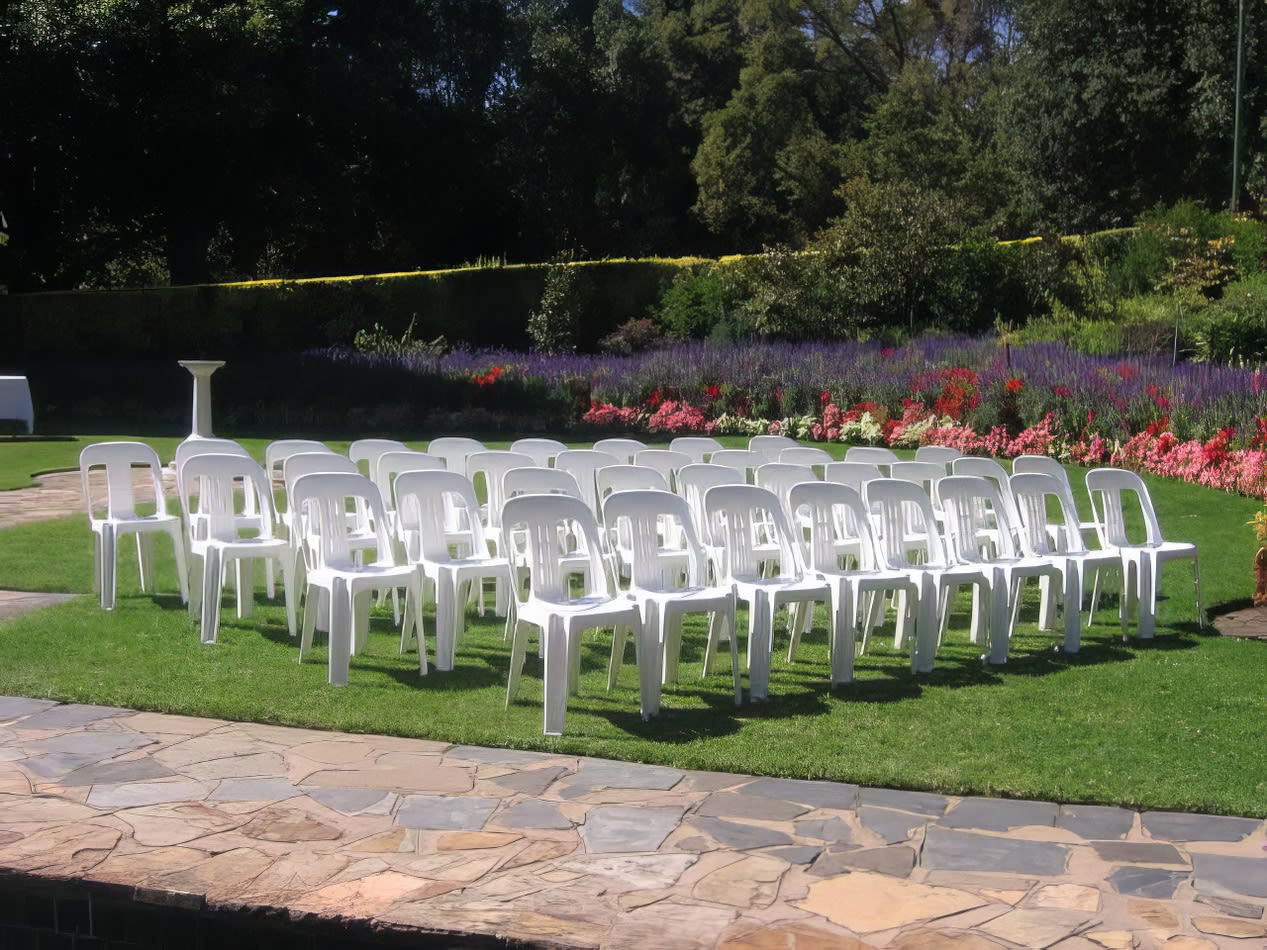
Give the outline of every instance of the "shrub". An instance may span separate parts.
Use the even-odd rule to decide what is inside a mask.
[[[671,336],[681,340],[710,338],[717,327],[725,321],[729,303],[726,283],[717,267],[706,267],[698,269],[684,270],[676,276],[661,298],[656,311],[656,318]]]
[[[556,354],[575,351],[577,333],[584,304],[584,290],[580,271],[575,267],[569,258],[561,258],[551,264],[547,273],[539,304],[528,317],[526,331],[533,349],[544,354]]]
[[[1229,285],[1220,300],[1194,315],[1192,320],[1195,357],[1201,360],[1242,365],[1267,361],[1267,274],[1260,275]]]
[[[611,355],[627,355],[651,349],[663,342],[664,337],[652,319],[646,318],[629,320],[599,341],[599,352]]]

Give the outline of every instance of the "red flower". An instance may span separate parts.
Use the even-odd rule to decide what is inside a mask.
[[[473,376],[473,380],[478,386],[485,387],[491,385],[503,374],[504,370],[502,366],[498,365],[491,368],[486,374]]]
[[[1061,385],[1052,388],[1052,394],[1060,398],[1069,398],[1071,395],[1071,390],[1065,386]]]
[[[660,404],[662,400],[662,395],[660,389],[654,389],[649,395],[646,400],[646,405],[653,409],[657,408]]]
[[[820,404],[825,406],[829,403],[831,399],[831,394],[825,390],[820,392]]]
[[[1024,385],[1023,380],[1015,377],[1007,380],[1005,387],[1008,393],[1015,394],[1020,392]]]
[[[706,392],[709,397],[714,400],[720,397],[721,391],[720,386],[716,384],[712,384],[706,387]]]

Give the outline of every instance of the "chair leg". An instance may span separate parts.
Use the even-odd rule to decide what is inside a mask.
[[[527,623],[516,619],[513,625],[511,641],[511,654],[507,686],[506,705],[508,709],[517,696],[527,647]]]
[[[310,652],[318,613],[321,594],[320,590],[314,590],[310,585],[306,592],[304,600],[304,611],[299,649],[299,662],[303,662],[306,655]]]
[[[333,581],[330,593],[330,604],[328,681],[331,686],[341,687],[347,685],[352,651],[354,606],[346,582],[336,577]]]
[[[561,735],[565,724],[566,706],[569,693],[569,680],[571,636],[560,621],[552,619],[542,630],[544,662],[543,732],[547,735]]]
[[[284,604],[286,615],[289,636],[293,638],[296,634],[296,611],[295,607],[296,597],[296,568],[294,560],[288,558],[281,561],[283,581]],[[271,573],[272,559],[268,559],[268,563]]]
[[[139,585],[142,592],[148,592],[153,588],[154,582],[151,535],[146,532],[137,532],[135,535],[138,563]]]
[[[460,593],[456,579],[450,572],[442,569],[435,578],[435,624],[436,634],[435,663],[437,670],[447,671],[452,670],[456,643],[456,615],[459,608],[456,601]]]
[[[253,601],[255,570],[255,564],[253,558],[237,558],[235,563],[236,571],[237,604],[236,615],[239,619],[249,618],[253,612]]]
[[[101,538],[101,574],[100,578],[101,598],[101,604],[104,609],[113,610],[116,604],[117,582],[116,546],[117,536],[113,525],[107,523],[102,525]]]
[[[854,598],[848,583],[836,583],[831,586],[831,609],[830,654],[831,686],[835,686],[854,681],[854,659],[857,631]]]
[[[920,593],[918,599],[918,614],[915,625],[915,635],[912,646],[912,673],[932,672],[940,624],[940,595],[939,586],[931,574],[926,571],[920,575]]]
[[[1083,565],[1066,561],[1063,573],[1064,583],[1063,592],[1064,636],[1062,648],[1065,653],[1077,653],[1080,649],[1080,625],[1081,615],[1080,608],[1083,580]]]
[[[220,552],[214,547],[208,547],[204,556],[202,583],[201,622],[201,643],[217,643],[222,585],[222,570]]]
[[[614,627],[613,631],[608,671],[607,692],[611,692],[617,682],[620,670],[623,664],[630,630],[624,625],[619,624]]]
[[[411,587],[407,592],[402,621],[399,648],[398,652],[402,655],[416,643],[420,643],[423,635],[421,608],[422,598],[415,592],[415,588]],[[417,636],[415,636],[415,616],[417,628]],[[421,652],[425,653],[425,649],[420,648]]]
[[[179,589],[183,604],[188,604],[190,595],[188,571],[185,545],[178,526],[174,524],[169,532],[173,545],[173,554],[176,565]]]
[[[1193,580],[1195,591],[1197,617],[1197,621],[1199,630],[1204,630],[1207,625],[1205,611],[1203,605],[1201,582],[1197,558],[1193,556]]]
[[[662,663],[666,641],[666,619],[663,606],[649,600],[645,606],[641,622],[635,625],[634,632],[635,639],[640,642],[639,659],[640,712],[644,721],[659,714],[660,708],[663,672]]]
[[[423,579],[419,573],[411,585],[406,588],[405,615],[403,623],[410,623],[410,604],[416,604],[418,639],[419,667],[420,675],[427,675],[429,671],[425,638],[422,634],[422,622],[421,609],[422,601],[421,590]]]
[[[710,623],[710,629],[713,622],[723,625],[729,630],[729,651],[731,664],[732,680],[736,706],[742,705],[743,700],[741,676],[739,665],[738,648],[738,640],[736,626],[736,611],[733,601],[718,621],[718,614],[713,614],[713,619]]]
[[[749,684],[750,697],[754,699],[767,699],[772,649],[772,638],[774,606],[769,598],[764,592],[756,591],[750,604],[748,652]]]

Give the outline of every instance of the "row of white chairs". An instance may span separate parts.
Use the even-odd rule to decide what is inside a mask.
[[[935,495],[946,511],[934,514],[929,496],[910,481],[866,479],[863,494],[812,483],[812,471],[784,463],[757,467],[756,478],[774,483],[773,473],[786,477],[776,493],[738,484],[735,474],[718,479],[719,468],[691,463],[673,473],[688,505],[664,498],[664,486],[642,475],[634,478],[639,469],[619,463],[595,470],[594,501],[581,497],[582,508],[572,505],[569,532],[585,541],[557,570],[573,571],[579,560],[589,559],[584,602],[593,608],[599,594],[596,585],[606,581],[606,571],[598,569],[609,537],[599,532],[595,515],[606,515],[606,505],[594,505],[600,494],[599,473],[608,472],[609,501],[623,495],[626,506],[635,495],[643,500],[658,489],[660,508],[655,508],[655,560],[637,569],[639,545],[649,545],[647,530],[635,531],[632,511],[617,504],[618,515],[605,518],[628,570],[632,565],[638,582],[631,577],[631,590],[652,591],[651,577],[661,579],[655,597],[606,591],[616,601],[627,601],[630,596],[640,603],[642,620],[630,629],[645,630],[649,623],[656,630],[651,649],[637,637],[645,716],[657,711],[659,683],[677,662],[672,622],[665,627],[647,619],[676,613],[664,605],[682,596],[682,603],[710,603],[727,587],[750,604],[748,641],[750,689],[754,697],[765,696],[773,634],[773,611],[783,602],[803,603],[814,600],[831,603],[832,682],[846,682],[851,678],[860,594],[875,589],[898,590],[900,597],[899,637],[908,623],[911,603],[919,605],[912,664],[915,670],[930,670],[949,589],[958,583],[973,582],[991,607],[987,617],[974,617],[974,633],[989,638],[989,655],[998,662],[1006,658],[1007,638],[1015,608],[1015,580],[1027,571],[1062,576],[1065,605],[1075,604],[1072,614],[1066,609],[1066,648],[1076,648],[1081,577],[1090,552],[1080,551],[1080,532],[1067,533],[1057,546],[1064,551],[1042,550],[1052,535],[1040,514],[1046,503],[1031,502],[1027,519],[1016,518],[1017,508],[1004,502],[1002,493],[983,492],[983,484],[977,478],[938,478]],[[468,554],[455,559],[449,552],[449,542],[486,523],[489,511],[502,514],[500,547],[509,552],[514,546],[506,532],[520,524],[505,524],[506,500],[485,506],[485,521],[479,519],[469,479],[452,472],[425,472],[439,467],[418,458],[400,460],[424,466],[422,470],[395,472],[397,490],[388,496],[397,499],[398,518],[401,496],[413,499],[400,533],[393,540],[393,521],[381,493],[354,472],[303,471],[302,458],[333,454],[318,442],[270,445],[267,460],[270,471],[279,463],[286,467],[287,511],[312,511],[317,542],[307,549],[309,586],[325,591],[331,606],[331,682],[346,682],[347,658],[363,641],[368,602],[365,590],[402,587],[407,589],[404,643],[414,617],[420,618],[422,572],[397,563],[391,547],[398,542],[414,545],[406,560],[415,565],[422,561],[422,547],[429,544],[432,562],[450,566],[433,568],[429,579],[437,588],[437,665],[451,667],[463,602],[457,588],[487,576],[509,575],[508,562],[480,554],[486,549],[472,535],[465,535]],[[261,555],[281,561],[287,588],[287,612],[292,634],[294,630],[292,599],[295,562],[279,552],[284,548],[295,551],[291,543],[273,537],[267,526],[272,519],[272,499],[266,475],[251,472],[240,447],[203,445],[201,451],[211,450],[230,460],[194,462],[197,449],[178,466],[178,486],[189,534],[189,551],[205,568],[195,594],[202,601],[203,640],[215,640],[221,577],[228,564]],[[1157,544],[1160,534],[1142,482],[1128,487],[1139,492],[1149,533],[1145,545],[1130,545],[1132,553],[1118,552],[1137,591],[1140,602],[1140,634],[1146,636],[1144,603],[1155,589],[1155,571],[1166,551],[1172,555],[1184,546]],[[534,623],[543,602],[558,610],[561,599],[535,598],[535,590],[545,582],[535,578],[547,569],[543,554],[527,557],[529,587],[512,583],[515,593],[511,673],[508,682],[508,701],[513,698],[524,649],[523,624]],[[121,501],[117,514],[126,514],[122,498],[131,496],[130,463],[127,479],[121,479],[107,464],[111,517],[93,521],[98,538],[99,583],[104,605],[113,594],[113,556],[106,557],[104,536],[119,531],[115,507],[116,493]],[[992,561],[988,570],[979,562],[983,510],[997,523],[1043,524],[1041,530],[1029,532],[1033,553],[1017,554],[1011,545],[1012,528],[1004,532],[1009,540],[994,537]],[[666,521],[677,521],[672,530],[678,556],[687,530],[701,548],[692,561],[693,545],[686,544],[690,596],[674,593],[674,585],[666,585],[664,537]],[[575,683],[576,651],[547,644],[547,640],[568,642],[580,633],[548,636],[542,626],[542,647],[549,671],[568,670],[564,682]],[[1105,528],[1111,535],[1120,527],[1121,540],[1126,540],[1117,478],[1097,489],[1105,493]],[[1036,482],[1021,496],[1039,498],[1044,492],[1058,496],[1066,524],[1078,523],[1066,478],[1063,486]],[[910,564],[912,512],[917,510],[928,533],[919,565]],[[715,613],[707,653],[716,648],[728,620],[733,633],[733,601]],[[569,491],[562,472],[557,472],[553,490],[543,474],[528,472],[523,486],[532,491]],[[547,683],[546,729],[562,728],[562,714],[554,684]],[[416,457],[397,442],[351,453],[369,462],[376,450],[379,470],[386,455],[403,452]],[[841,527],[852,523],[854,533],[870,523],[869,510],[880,510],[879,532],[873,536],[842,538]],[[171,528],[162,503],[157,514],[135,528],[139,535]],[[476,470],[487,479],[491,502],[494,485],[504,490],[505,477],[517,468],[498,469],[486,467]],[[235,509],[224,479],[230,471],[236,475],[227,485],[251,486],[241,510]],[[111,452],[105,447],[90,447],[81,460],[87,493],[87,470]],[[206,502],[200,496],[196,511],[188,502],[193,493],[182,486],[185,478],[198,481],[204,491],[213,489]],[[315,598],[308,596],[301,651],[311,643]],[[445,524],[444,532],[422,529],[421,499],[432,499],[430,521]],[[262,513],[261,526],[254,537],[241,538],[241,520]],[[953,557],[937,546],[942,532],[933,529],[941,517],[949,529],[947,536],[955,545]],[[711,541],[714,549],[713,581],[697,567]],[[371,564],[356,563],[355,546],[363,542],[377,552]],[[840,570],[841,542],[850,543],[855,554],[852,570]],[[120,457],[130,453],[134,463],[146,447],[133,443],[118,447]],[[163,499],[156,458],[145,461],[152,466],[156,498]],[[614,677],[625,643],[622,635],[618,655],[615,639],[610,677]],[[249,611],[249,583],[238,582],[239,612],[243,612],[243,586]],[[558,548],[558,524],[541,536]],[[348,521],[346,499],[353,499],[360,517]],[[791,531],[793,519],[812,527],[807,535]],[[454,524],[454,507],[467,512],[466,525]],[[335,464],[328,458],[308,459],[321,469]],[[738,699],[738,674],[732,640],[731,658]],[[595,520],[592,529],[575,513],[582,510]],[[530,509],[522,502],[509,506],[512,513]],[[420,644],[420,666],[426,670],[425,645]],[[697,523],[706,529],[703,541],[693,532]],[[469,459],[477,454],[475,445],[463,445]],[[1063,557],[1064,571],[1053,566],[1052,558]],[[126,481],[127,492],[116,492],[116,483]],[[767,545],[764,551],[751,545],[760,538]],[[660,509],[666,504],[679,505],[672,513]],[[442,457],[445,465],[458,463],[456,457]],[[987,463],[1005,471],[991,460],[960,460]],[[104,574],[109,561],[111,578],[108,584]],[[563,668],[558,666],[560,652],[567,659]],[[181,548],[176,546],[182,581]],[[557,498],[541,505],[566,504]],[[1006,591],[1005,596],[991,596],[993,590]],[[449,503],[437,507],[441,494]],[[777,574],[767,569],[769,564],[777,565]],[[788,654],[795,648],[796,630]],[[573,614],[584,619],[586,610]],[[1043,565],[1025,562],[1043,559]],[[771,555],[771,542],[779,549]],[[317,475],[342,477],[317,479]],[[800,480],[785,480],[795,474]],[[794,496],[800,502],[791,508]],[[452,503],[460,494],[461,504]],[[447,478],[443,491],[438,487]]]

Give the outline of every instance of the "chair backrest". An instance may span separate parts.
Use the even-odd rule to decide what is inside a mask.
[[[677,480],[677,493],[685,499],[695,521],[696,530],[705,544],[714,544],[714,532],[709,524],[704,504],[705,493],[711,488],[722,485],[744,485],[744,478],[733,468],[705,463],[694,463],[679,470]]]
[[[596,473],[596,485],[600,503],[613,492],[621,492],[641,490],[669,491],[668,483],[664,476],[655,470],[644,466],[619,464],[598,469]]]
[[[595,516],[584,501],[566,495],[552,494],[529,494],[508,498],[502,510],[502,551],[518,550],[516,538],[523,538],[523,551],[529,571],[530,598],[563,604],[573,600],[568,580],[578,572],[574,564],[565,564],[559,539],[564,533],[580,539],[580,550],[569,555],[573,558],[583,552],[588,558],[588,569],[581,573],[585,580],[584,597],[604,596],[609,599],[615,595],[600,553],[602,549]],[[525,595],[513,584],[521,603]]]
[[[704,507],[709,523],[715,525],[718,536],[715,540],[721,550],[722,573],[726,578],[752,580],[762,577],[762,567],[770,561],[770,553],[757,550],[758,540],[775,541],[778,546],[779,577],[789,579],[803,577],[804,565],[799,545],[795,542],[788,519],[778,499],[770,490],[751,485],[721,485],[708,489],[704,497]]]
[[[894,451],[888,448],[871,446],[853,446],[846,450],[844,460],[848,462],[858,462],[876,465],[881,468],[882,474],[887,475],[887,467],[900,460]]]
[[[828,463],[824,469],[824,480],[852,487],[861,494],[864,485],[868,482],[878,478],[885,477],[879,466],[869,463],[850,461]]]
[[[537,467],[549,467],[557,455],[568,448],[566,444],[557,440],[545,438],[524,438],[511,442],[510,451],[529,456]]]
[[[503,475],[513,468],[536,467],[532,457],[519,453],[501,450],[487,450],[470,454],[466,460],[466,476],[478,492],[478,483],[482,480],[485,488],[486,508],[487,513],[486,526],[491,530],[497,527],[504,498],[503,493]]]
[[[947,472],[945,466],[939,463],[919,461],[899,461],[891,464],[891,478],[907,481],[925,486],[925,490],[932,496],[936,485],[941,479],[947,477]]]
[[[1002,558],[1015,557],[1014,530],[1008,508],[995,482],[982,476],[970,475],[954,475],[941,478],[936,486],[937,499],[944,513],[945,537],[952,560],[961,563],[981,563],[990,559],[983,554],[978,533],[982,523],[982,511],[991,516],[998,529],[994,544],[994,556]]]
[[[322,473],[358,473],[357,464],[343,456],[328,451],[323,452],[298,453],[285,459],[283,463],[283,477],[289,509],[293,510],[292,498],[294,485],[298,478],[309,474]]]
[[[601,512],[597,491],[596,474],[599,469],[611,465],[621,464],[621,459],[609,453],[595,450],[580,449],[562,452],[555,458],[555,468],[570,473],[575,477],[583,497],[597,520]]]
[[[584,500],[581,490],[576,479],[571,473],[557,469],[535,467],[509,469],[503,476],[503,500],[526,494],[561,494]]]
[[[727,466],[733,468],[743,476],[747,482],[751,482],[755,476],[755,470],[762,465],[766,464],[767,458],[761,453],[744,449],[721,449],[712,453],[709,459],[710,464]]]
[[[448,470],[464,474],[466,470],[466,458],[472,453],[485,450],[485,446],[477,440],[465,437],[441,437],[430,441],[426,450],[428,454],[443,458]]]
[[[592,448],[597,451],[606,452],[618,458],[622,462],[632,464],[637,453],[648,449],[645,444],[637,440],[626,438],[606,438],[594,442]]]
[[[384,452],[378,456],[373,473],[373,480],[378,487],[383,500],[389,510],[394,510],[394,481],[403,472],[446,470],[444,460],[423,452],[405,450]]]
[[[680,436],[671,440],[669,449],[686,455],[696,462],[704,462],[713,452],[721,450],[723,447],[719,441],[713,438],[704,436]]]
[[[176,474],[177,493],[183,492],[182,479],[182,469],[186,461],[195,456],[211,454],[249,457],[249,452],[238,443],[232,440],[217,438],[200,438],[186,440],[177,446],[174,456],[173,466]]]
[[[1024,553],[1030,556],[1043,556],[1055,554],[1078,554],[1087,551],[1079,525],[1079,519],[1068,482],[1048,474],[1032,472],[1015,474],[1009,479],[1009,487],[1018,516],[1015,527]],[[1053,522],[1050,517],[1050,500],[1054,498],[1061,514],[1061,521]]]
[[[1086,472],[1086,483],[1096,521],[1096,530],[1102,547],[1138,546],[1139,542],[1131,540],[1128,528],[1126,495],[1133,495],[1146,532],[1145,543],[1149,546],[1158,546],[1164,541],[1153,504],[1146,485],[1136,472],[1115,468],[1097,468]]]
[[[1063,464],[1057,460],[1047,456],[1030,454],[1016,457],[1012,462],[1012,470],[1014,474],[1021,473],[1040,473],[1063,479],[1068,483],[1069,475]]]
[[[840,543],[854,541],[858,544],[858,564],[860,569],[871,570],[876,563],[876,542],[861,494],[850,486],[829,482],[801,482],[791,487],[789,494],[789,506],[794,516],[809,526],[808,536],[805,540],[808,567],[812,570],[828,574],[839,573]]]
[[[664,476],[670,487],[676,490],[677,476],[678,471],[685,466],[694,463],[692,457],[683,453],[665,449],[645,449],[635,455],[634,464],[654,469]]]
[[[915,454],[915,461],[933,462],[942,465],[949,473],[955,460],[964,457],[965,453],[957,449],[935,445],[924,445],[917,448]]]
[[[341,571],[352,571],[358,568],[357,553],[351,543],[352,526],[348,517],[350,504],[358,510],[365,510],[374,528],[376,543],[376,556],[372,566],[395,566],[395,552],[387,531],[384,507],[380,493],[372,481],[358,472],[319,472],[301,476],[295,480],[292,489],[292,506],[302,530],[302,541],[309,570],[326,569]]]
[[[333,452],[326,444],[320,441],[300,439],[286,439],[272,441],[265,449],[265,469],[271,483],[284,475],[282,469],[285,459],[294,454],[320,452]]]
[[[750,438],[748,444],[748,450],[760,453],[770,462],[780,461],[780,453],[787,449],[799,447],[798,443],[789,437],[780,435],[757,435]]]
[[[687,583],[692,586],[705,586],[707,582],[707,564],[685,500],[672,493],[657,489],[617,490],[604,499],[604,522],[610,530],[619,531],[630,553],[631,586],[635,588],[651,588],[660,586],[665,580],[660,558],[662,537],[666,533],[680,532],[681,548],[686,549],[688,562]]]
[[[931,499],[921,485],[900,479],[881,478],[870,481],[864,486],[863,497],[869,510],[874,512],[877,546],[876,550],[879,567],[898,570],[911,568],[907,549],[916,540],[926,563],[941,565],[946,564],[946,554]]]
[[[482,555],[488,551],[483,528],[478,516],[479,504],[474,486],[464,475],[441,468],[422,470],[406,470],[399,473],[394,482],[396,517],[396,531],[410,561],[446,562],[452,560],[447,537],[456,511],[462,523],[468,526],[471,534],[471,550]]]
[[[104,470],[107,491],[104,517],[112,519],[132,519],[137,517],[137,500],[153,501],[158,515],[168,514],[165,494],[162,483],[161,463],[155,450],[145,443],[126,441],[93,443],[82,450],[79,459],[82,489],[90,520],[95,523],[101,520],[92,502],[90,474],[94,469]],[[152,498],[138,499],[134,490],[133,467],[149,469]]]
[[[243,519],[250,519],[249,529],[258,537],[272,538],[275,517],[271,488],[263,468],[249,456],[232,454],[202,454],[186,457],[180,470],[180,501],[186,525],[193,525],[196,515],[199,526],[199,540],[233,541],[239,538],[244,527]]]
[[[772,462],[761,466],[756,471],[756,484],[773,492],[784,507],[785,512],[790,515],[789,496],[792,487],[802,482],[817,481],[816,474],[808,465],[801,465],[779,462]]]
[[[818,467],[823,467],[835,461],[832,455],[827,451],[818,447],[806,446],[795,446],[783,450],[779,455],[777,461],[790,464]]]
[[[408,447],[402,441],[374,438],[355,440],[349,445],[348,456],[353,462],[358,463],[358,469],[372,479],[376,476],[378,458],[386,452],[409,451]],[[364,469],[360,469],[359,463],[366,462]]]

